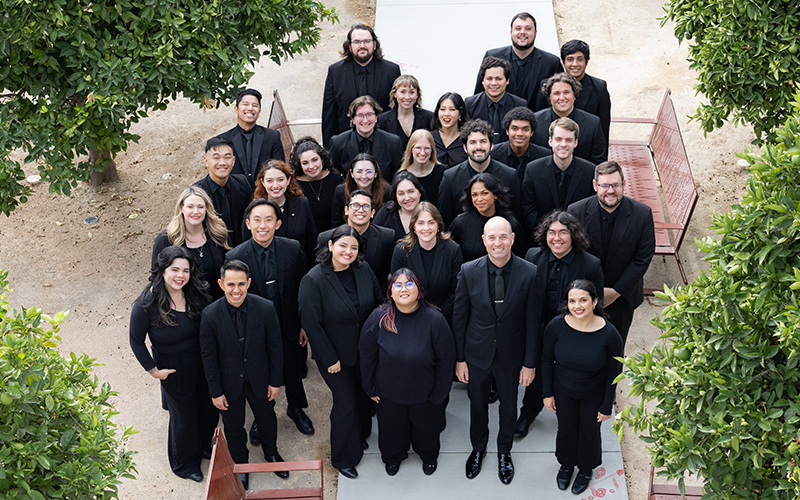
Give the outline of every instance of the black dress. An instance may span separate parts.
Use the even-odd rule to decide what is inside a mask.
[[[443,164],[447,168],[455,166],[467,160],[467,154],[463,147],[463,144],[459,136],[448,146],[445,146],[440,134],[439,130],[433,130],[431,133],[434,139],[437,155],[437,161]]]
[[[398,110],[396,107],[382,113],[378,117],[378,128],[396,135],[401,139],[404,151],[406,149],[410,137],[406,135],[404,130],[398,119]],[[423,109],[414,109],[414,120],[412,126],[412,133],[418,129],[430,130],[432,124],[433,112]]]
[[[450,230],[451,236],[461,247],[464,262],[468,262],[483,256],[487,254],[482,238],[484,225],[490,218],[481,215],[477,210],[473,209],[458,215],[453,221],[450,226]],[[526,250],[524,242],[524,230],[518,221],[512,216],[509,221],[515,234],[515,238],[512,250],[513,253],[519,256],[523,256]]]
[[[209,286],[208,291],[214,301],[224,295],[223,291],[217,284],[217,278],[220,268],[224,262],[227,250],[219,246],[206,234],[207,242],[202,246],[198,248],[189,248],[184,245],[190,252],[194,258],[199,279],[206,282]],[[151,269],[155,264],[159,253],[164,249],[172,245],[169,240],[165,229],[155,239],[151,261]]]
[[[327,176],[320,180],[314,181],[297,181],[309,202],[317,231],[321,232],[332,228],[331,219],[331,209],[334,191],[336,187],[343,182],[343,178],[341,174],[330,172]]]

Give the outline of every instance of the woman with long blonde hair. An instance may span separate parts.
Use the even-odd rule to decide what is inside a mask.
[[[417,130],[412,133],[405,151],[404,160],[399,170],[406,170],[414,174],[423,186],[428,201],[438,206],[438,190],[446,167],[437,161],[436,149],[434,139],[430,131],[426,130]]]

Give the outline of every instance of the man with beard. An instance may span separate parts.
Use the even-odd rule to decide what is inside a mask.
[[[643,279],[655,251],[655,238],[652,211],[648,206],[624,196],[625,181],[623,171],[617,162],[607,161],[596,166],[593,185],[598,196],[584,199],[569,206],[567,211],[578,218],[590,238],[590,252],[601,260],[604,277],[603,302],[604,310],[622,337],[624,347],[632,321],[634,311],[643,301]]]
[[[382,109],[389,109],[389,94],[396,78],[400,76],[400,70],[397,64],[384,60],[380,42],[372,28],[363,24],[355,24],[349,31],[341,53],[343,59],[329,66],[325,83],[322,108],[322,126],[323,142],[326,147],[330,148],[330,139],[334,136],[350,129],[350,121],[347,113],[350,105],[356,98],[365,95],[373,96]]]
[[[520,12],[513,17],[511,23],[511,37],[512,45],[486,51],[484,58],[492,56],[510,61],[511,70],[507,92],[526,100],[529,108],[535,111],[539,109],[535,107],[540,87],[538,83],[556,73],[564,71],[562,64],[558,57],[550,53],[534,47],[537,30],[536,20],[532,15],[526,12]],[[479,73],[475,88],[475,95],[484,90],[481,76]]]

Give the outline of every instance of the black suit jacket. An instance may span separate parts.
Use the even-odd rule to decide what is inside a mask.
[[[276,230],[276,235],[298,241],[301,246],[306,264],[306,270],[310,268],[313,262],[316,242],[317,232],[316,226],[309,201],[305,196],[296,196],[286,199],[281,218],[281,226]],[[244,219],[241,226],[242,236],[242,241],[246,242],[253,237]]]
[[[386,290],[388,285],[387,278],[390,272],[390,267],[392,255],[392,249],[395,243],[394,235],[394,231],[388,228],[382,227],[371,223],[361,236],[361,243],[360,252],[364,254],[364,260],[372,270],[378,281],[379,286],[382,291]],[[335,228],[319,234],[317,241],[317,250],[327,245]]]
[[[541,340],[537,326],[535,295],[536,266],[512,254],[510,276],[503,307],[499,316],[495,313],[494,298],[490,296],[488,266],[488,256],[463,264],[459,274],[454,303],[453,320],[453,332],[456,344],[456,362],[465,362],[484,370],[488,369],[496,355],[501,366],[512,371],[519,371],[521,367],[534,368],[539,364]]]
[[[450,224],[458,214],[462,212],[460,199],[463,195],[465,186],[472,176],[469,159],[456,166],[445,170],[439,189],[439,199],[438,208],[446,225]],[[512,211],[517,220],[523,220],[521,216],[520,187],[515,170],[492,158],[489,166],[484,171],[497,177],[509,190],[512,197]]]
[[[373,133],[372,155],[378,163],[383,177],[389,183],[392,179],[394,174],[402,164],[404,151],[401,139],[395,135],[380,129],[376,128]],[[348,172],[352,160],[359,152],[359,140],[361,136],[354,130],[350,130],[333,137],[330,141],[330,148],[331,156],[334,166],[342,172]]]
[[[246,375],[257,398],[266,398],[268,386],[279,387],[283,384],[283,358],[280,325],[272,302],[256,295],[248,294],[245,298],[247,311],[246,330],[244,345],[240,342],[224,296],[204,309],[200,327],[199,340],[202,359],[211,397],[215,398],[224,394],[228,400],[238,399],[242,394]]]
[[[535,83],[548,78],[556,73],[564,71],[563,65],[558,57],[548,52],[535,48],[528,57],[534,65],[531,80],[531,84],[528,89],[528,95],[524,96],[519,96],[525,99],[529,108],[536,111],[536,101],[537,95],[541,93],[541,86],[536,87]],[[507,60],[511,63],[512,70],[507,91],[515,95],[520,95],[516,91],[515,80],[516,66],[512,60],[512,46],[508,46],[490,50],[485,53],[484,58],[492,56]],[[474,93],[480,93],[483,89],[480,73],[478,74]]]
[[[252,198],[252,191],[248,184],[246,177],[242,175],[230,174],[226,184],[230,191],[230,199],[229,197],[231,211],[232,227],[227,227],[229,234],[228,242],[229,246],[234,247],[242,242],[241,227],[245,214],[246,208]],[[207,176],[193,184],[205,190],[213,202],[214,201],[213,188],[214,182],[207,174]],[[222,218],[220,207],[214,206],[215,213]]]
[[[525,216],[525,224],[531,231],[535,231],[541,218],[556,208],[565,209],[572,203],[595,195],[593,184],[595,165],[583,159],[573,156],[571,179],[566,195],[566,200],[563,205],[559,205],[557,180],[554,172],[555,164],[552,155],[533,161],[527,165],[521,191],[522,200],[522,206]]]
[[[270,159],[286,160],[279,132],[259,125],[254,126],[252,134],[253,145],[252,150],[254,154],[248,165],[243,165],[241,160],[245,158],[245,142],[243,136],[244,130],[238,125],[219,135],[228,139],[234,144],[235,163],[231,173],[243,175],[247,178],[251,193],[254,189],[254,182],[264,162]]]
[[[465,98],[465,105],[469,119],[481,119],[491,124],[489,112],[489,106],[491,101],[484,91],[475,95]],[[505,99],[504,113],[508,113],[513,108],[527,105],[526,100],[514,95],[507,91]],[[493,130],[494,134],[494,144],[509,140],[506,131],[501,128],[501,130]],[[504,116],[500,116],[502,122]]]
[[[410,136],[406,136],[401,124],[398,120],[398,111],[396,107],[380,114],[378,118],[378,128],[398,136],[401,140],[404,152],[407,146]],[[423,109],[414,109],[414,121],[412,125],[412,133],[418,129],[431,130],[433,116],[433,112]]]
[[[280,302],[280,317],[282,329],[286,338],[296,343],[299,337],[300,325],[298,309],[298,294],[300,282],[307,268],[305,258],[298,242],[285,237],[275,236],[273,241],[275,245],[277,265],[277,284],[279,288]],[[266,277],[262,275],[258,261],[258,255],[253,246],[256,242],[246,241],[228,252],[226,261],[237,259],[247,264],[250,269],[250,275],[252,280],[249,293],[267,298]]]
[[[588,234],[591,244],[589,251],[601,260],[603,269],[605,287],[611,287],[627,299],[633,309],[643,302],[643,279],[655,251],[654,223],[651,208],[625,195],[616,210],[618,211],[608,250],[608,259],[603,258],[601,207],[596,196],[576,202],[568,207],[568,211],[579,219]]]
[[[521,167],[516,170],[519,183],[522,184],[525,173],[525,167],[532,161],[549,156],[553,154],[552,149],[548,147],[546,148],[530,142],[527,153],[522,157],[524,162]],[[517,157],[511,148],[509,140],[496,145],[492,150],[492,158],[512,168],[517,162]]]
[[[583,87],[575,102],[575,107],[596,116],[600,119],[601,126],[605,139],[609,140],[609,133],[611,117],[611,103],[606,81],[585,73],[583,78],[580,82]],[[544,109],[550,106],[548,98],[539,91],[537,97],[536,110]],[[546,79],[540,83],[540,87],[545,83]]]
[[[358,361],[358,344],[361,328],[382,297],[377,281],[369,266],[353,267],[359,303],[357,309],[331,267],[317,265],[301,280],[299,298],[300,314],[302,326],[307,334],[316,360],[326,367],[330,367],[338,361],[347,366],[355,366]]]
[[[353,100],[360,96],[356,81],[354,67],[359,64],[353,59],[349,61],[341,60],[329,65],[325,83],[322,108],[322,132],[324,145],[330,149],[330,140],[334,136],[350,129],[350,120],[347,115],[349,107]],[[369,64],[370,72],[367,78],[367,94],[373,97],[380,105],[382,109],[389,109],[389,94],[396,78],[400,76],[400,69],[398,65],[390,61],[378,62],[374,60]]]
[[[572,112],[568,117],[576,122],[580,126],[578,144],[573,153],[576,156],[584,159],[596,165],[607,160],[607,143],[606,138],[603,134],[598,117],[578,109],[574,108]],[[531,141],[543,147],[549,147],[549,127],[552,121],[558,120],[559,116],[553,111],[551,107],[536,112],[537,128]]]

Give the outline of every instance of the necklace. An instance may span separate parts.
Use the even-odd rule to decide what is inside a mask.
[[[312,181],[308,183],[308,184],[316,198],[318,202],[320,201],[322,189],[323,189],[322,184],[324,178],[317,181]],[[319,192],[316,192],[318,191],[314,189],[314,182],[319,182]]]
[[[205,244],[205,241],[198,249],[200,259],[204,257],[203,249]]]

